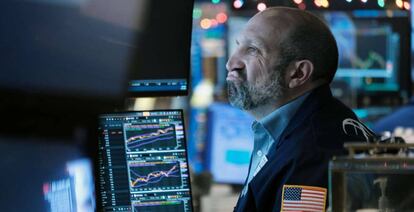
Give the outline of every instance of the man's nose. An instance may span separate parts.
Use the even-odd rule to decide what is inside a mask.
[[[239,71],[244,69],[245,67],[245,65],[243,61],[238,58],[237,54],[233,54],[229,59],[226,64],[226,70],[227,68],[228,72],[235,71]]]

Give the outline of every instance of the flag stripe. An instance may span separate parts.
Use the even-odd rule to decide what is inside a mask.
[[[324,195],[326,193],[323,191],[318,191],[305,189],[301,192],[306,193],[312,193]]]
[[[320,198],[317,198],[305,197],[300,198],[303,200],[310,200],[320,202],[324,202],[324,200]]]
[[[286,204],[284,208],[286,209],[291,208],[300,207],[304,207],[310,209],[317,209],[322,210],[323,208],[323,206],[317,206],[317,207],[305,205],[296,204],[290,205],[291,204]]]
[[[323,210],[319,210],[315,209],[314,210],[305,208],[297,207],[296,208],[284,209],[282,210],[285,211],[296,211],[305,212],[303,211],[310,212],[323,212]]]
[[[311,197],[322,198],[325,196],[323,195],[318,195],[310,194],[306,194],[302,193],[302,197]]]
[[[284,206],[285,205],[304,205],[308,206],[309,204],[309,207],[323,207],[324,205],[315,204],[311,204],[304,202],[297,202],[299,203],[295,202],[285,202]]]
[[[294,201],[286,200],[283,202],[288,203],[298,203],[309,204],[318,205],[322,205],[323,207],[324,203],[322,202],[306,201]]]

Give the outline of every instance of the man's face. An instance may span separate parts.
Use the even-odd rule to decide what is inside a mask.
[[[279,58],[278,42],[283,33],[275,30],[275,27],[269,26],[269,22],[259,15],[252,18],[248,23],[236,41],[237,47],[236,51],[232,54],[227,63],[228,74],[227,78],[229,99],[232,105],[245,110],[251,110],[263,105],[282,98],[285,92],[285,71],[288,65]]]

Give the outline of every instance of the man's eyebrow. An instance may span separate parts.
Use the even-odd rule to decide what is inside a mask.
[[[265,47],[264,43],[259,40],[247,38],[241,38],[242,43],[246,44],[247,45],[253,45],[260,48],[265,49],[266,45]],[[239,45],[240,45],[240,43],[239,39],[236,39],[236,44]]]
[[[264,46],[260,43],[262,42],[255,41],[251,39],[242,38],[240,39],[235,39],[236,44],[238,45],[242,44],[246,45],[250,45],[261,46],[259,47]]]
[[[263,42],[262,42],[258,40],[255,40],[249,39],[247,41],[246,39],[246,43],[250,46],[253,46],[262,50],[265,50],[266,48],[266,47]]]
[[[265,45],[263,44],[264,43],[257,40],[250,40],[250,43],[253,45],[263,49],[265,48]]]

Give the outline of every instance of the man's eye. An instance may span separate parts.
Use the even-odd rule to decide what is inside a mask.
[[[257,53],[258,51],[258,49],[254,47],[248,47],[247,50],[248,53]]]

